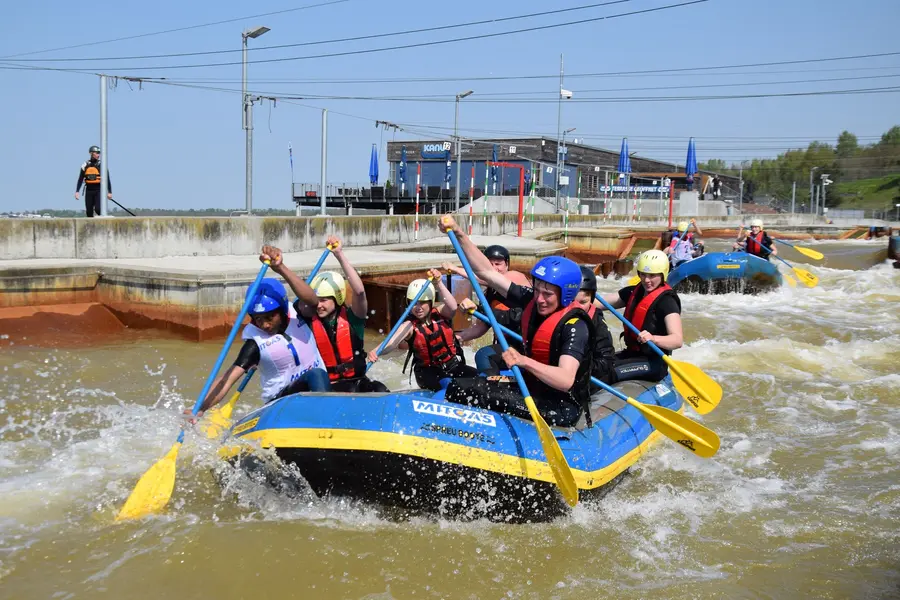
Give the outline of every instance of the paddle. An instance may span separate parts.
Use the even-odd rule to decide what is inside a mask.
[[[143,517],[156,512],[164,508],[171,496],[174,489],[177,455],[184,438],[184,427],[182,427],[176,442],[165,456],[148,469],[140,479],[117,516],[116,521]],[[222,365],[246,315],[252,300],[268,268],[268,263],[264,263],[248,292],[247,297],[215,364],[208,377],[203,389],[193,407],[192,414],[196,415],[208,393]]]
[[[420,298],[429,287],[428,285],[424,285],[419,291],[396,322],[393,328],[378,347],[376,351],[376,356],[380,355],[389,341],[406,320],[413,307],[418,303]],[[368,363],[365,370],[368,371],[374,363]],[[428,278],[429,283],[433,283],[433,279],[430,275]]]
[[[825,257],[822,253],[802,246],[795,245],[785,241],[778,239],[772,239],[776,242],[789,246],[793,248],[800,253],[806,256],[815,260],[821,260]]]
[[[647,342],[651,349],[665,361],[670,368],[674,385],[681,395],[686,398],[693,408],[700,414],[706,414],[713,410],[720,402],[722,395],[722,390],[721,386],[697,367],[689,363],[674,360],[667,355],[652,342]],[[620,313],[607,302],[600,294],[596,294],[596,298],[615,316],[636,335],[640,334],[639,330]]]
[[[786,260],[774,254],[771,254],[771,249],[761,244],[758,244],[764,249],[770,252],[770,254],[785,264],[794,271],[794,272],[804,284],[811,288],[816,286],[819,280],[817,276],[804,269],[794,266]]]
[[[255,367],[249,370],[240,384],[237,391],[226,404],[214,407],[204,415],[207,423],[203,428],[209,438],[214,438],[219,436],[222,431],[230,428],[231,424],[230,416],[237,401],[255,371]],[[329,253],[334,248],[330,245],[328,245],[305,280],[308,285],[315,277],[325,261]]]
[[[528,390],[518,365],[514,365],[512,370],[536,428],[549,465],[554,476],[556,483],[567,503],[572,507],[576,506],[578,502],[578,489],[572,472],[552,431],[537,409],[535,403]],[[448,230],[447,234],[471,282],[477,281],[470,264],[457,239],[455,232]],[[509,350],[509,346],[501,328],[492,311],[487,311],[490,323],[503,351]],[[482,306],[488,306],[484,293],[479,285],[472,285]]]
[[[224,431],[230,428],[231,424],[231,416],[234,407],[241,394],[256,371],[256,367],[253,367],[248,370],[236,391],[227,403],[218,405],[213,408],[205,414],[205,422],[203,429],[209,439],[216,438]]]
[[[639,410],[655,429],[667,437],[703,458],[710,458],[715,454],[720,445],[720,440],[714,432],[681,414],[676,411],[660,406],[644,404],[626,395],[596,378],[591,376],[591,382],[618,397]],[[521,342],[521,336],[505,327],[501,326],[501,330],[511,338]],[[486,316],[472,309],[468,312],[483,322],[490,322]]]

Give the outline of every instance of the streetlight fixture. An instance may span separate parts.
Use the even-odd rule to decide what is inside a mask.
[[[252,109],[253,103],[247,92],[247,63],[248,39],[255,39],[271,30],[267,27],[259,26],[242,32],[242,93],[243,115],[243,128],[245,132],[246,147],[245,152],[245,197],[246,211],[249,217],[252,211],[252,132],[253,128]]]
[[[460,208],[461,167],[461,144],[458,132],[458,128],[459,108],[460,100],[465,98],[474,93],[473,89],[460,93],[455,96],[455,110],[454,133],[456,144],[456,170],[455,203],[455,211],[458,212]]]

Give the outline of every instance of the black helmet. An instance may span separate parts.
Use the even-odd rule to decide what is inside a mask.
[[[585,266],[581,266],[582,281],[580,289],[586,291],[596,294],[597,290],[596,274],[589,268]]]
[[[101,150],[99,146],[93,145],[89,148],[89,153],[92,153],[97,152],[95,153],[100,153]]]
[[[489,260],[494,259],[503,259],[509,266],[510,260],[510,256],[509,252],[505,247],[498,245],[490,245],[484,249],[484,254]]]

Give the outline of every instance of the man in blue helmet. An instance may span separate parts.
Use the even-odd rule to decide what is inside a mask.
[[[298,317],[295,307],[289,304],[286,290],[281,281],[267,277],[261,283],[252,299],[248,295],[251,323],[245,326],[242,337],[245,341],[233,365],[218,378],[201,406],[201,414],[221,401],[232,387],[251,368],[258,367],[263,402],[267,402],[300,391],[330,392],[329,377],[317,347],[314,335],[308,324]],[[284,277],[301,301],[314,305],[317,299],[315,292],[301,279],[284,267],[280,249],[270,246],[263,246],[260,256],[260,262],[269,261],[271,270]]]
[[[590,382],[593,346],[593,328],[590,317],[575,300],[582,286],[581,268],[569,259],[553,256],[542,259],[532,268],[533,287],[516,284],[495,271],[488,259],[468,237],[450,215],[441,218],[441,229],[454,231],[477,277],[505,298],[506,305],[523,307],[521,323],[524,355],[511,347],[501,355],[506,365],[519,367],[539,411],[548,423],[560,426],[574,426],[582,416],[591,394]],[[447,391],[447,398],[530,418],[519,389],[506,384],[504,388],[456,380]]]

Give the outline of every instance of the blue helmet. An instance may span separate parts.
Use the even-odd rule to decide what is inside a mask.
[[[555,256],[550,256],[542,259],[532,268],[531,275],[536,279],[561,288],[561,307],[566,307],[574,301],[582,285],[582,272],[578,264],[567,258]]]
[[[262,314],[279,309],[286,312],[288,307],[288,299],[286,290],[281,281],[271,278],[267,278],[262,280],[253,297],[248,311],[250,315]],[[250,300],[249,290],[245,300]]]

